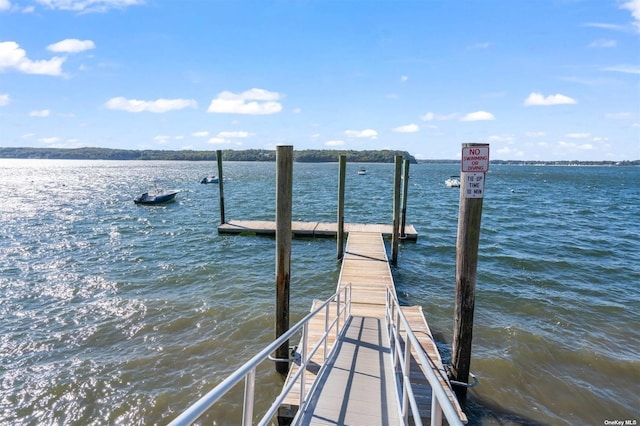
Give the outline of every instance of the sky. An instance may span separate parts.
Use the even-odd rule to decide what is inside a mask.
[[[420,159],[460,159],[462,143],[489,143],[491,160],[640,160],[640,0],[75,0],[0,0],[0,147],[159,149],[163,150],[274,149],[278,145],[292,145],[294,149],[403,150]]]

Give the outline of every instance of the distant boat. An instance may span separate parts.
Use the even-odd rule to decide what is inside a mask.
[[[445,180],[445,185],[448,187],[460,187],[461,183],[460,182],[460,177],[458,176],[451,176],[451,177]]]
[[[151,205],[168,203],[174,201],[176,196],[180,192],[176,190],[157,190],[154,192],[146,192],[133,199],[135,204]]]
[[[200,182],[201,184],[218,183],[219,181],[218,177],[216,176],[206,176],[208,177],[204,177]]]
[[[360,167],[358,170],[358,175],[366,175],[367,173],[366,168],[364,167]]]

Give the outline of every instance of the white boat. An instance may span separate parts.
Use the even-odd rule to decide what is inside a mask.
[[[451,177],[445,180],[445,185],[448,187],[460,187],[461,183],[460,182],[460,177],[458,176],[451,176]]]
[[[175,200],[175,196],[180,192],[176,190],[164,190],[160,189],[153,192],[146,192],[133,199],[135,204],[151,205],[158,204],[162,204],[172,202]]]
[[[214,183],[218,183],[219,181],[218,177],[216,176],[207,176],[202,179],[200,183],[205,184]]]
[[[360,167],[358,170],[358,175],[366,175],[367,173],[366,168],[364,167]]]

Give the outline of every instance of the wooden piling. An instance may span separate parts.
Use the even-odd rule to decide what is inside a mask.
[[[346,167],[346,155],[339,155],[339,173],[338,196],[337,230],[337,260],[342,260],[344,253],[344,207],[345,189]]]
[[[404,160],[403,179],[402,192],[403,190],[402,201],[401,217],[400,238],[403,239],[406,237],[405,231],[406,221],[407,196],[408,192],[409,172],[409,167],[410,163],[409,160]]]
[[[289,330],[290,270],[292,238],[292,194],[293,146],[277,146],[276,153],[276,281],[276,340]],[[289,360],[289,342],[287,341],[276,350],[275,357],[279,360]],[[276,371],[282,374],[287,374],[289,367],[289,361],[275,361]]]
[[[397,266],[398,255],[399,237],[400,200],[400,193],[402,160],[402,156],[396,155],[395,158],[394,192],[393,215],[393,223],[392,246],[392,265]]]
[[[478,252],[483,198],[469,198],[466,188],[469,184],[468,173],[462,171],[461,176],[460,199],[456,251],[456,289],[454,315],[454,331],[452,345],[452,360],[451,379],[457,382],[465,384],[469,382],[473,328],[473,321],[475,302],[475,291],[477,272]],[[465,404],[467,393],[467,386],[454,385],[453,388],[461,404]],[[488,147],[488,144],[463,144],[463,152],[465,147],[474,146]]]
[[[225,214],[224,198],[223,183],[223,179],[222,156],[222,150],[217,150],[216,153],[217,164],[218,174],[219,196],[220,216],[220,224],[226,223]]]

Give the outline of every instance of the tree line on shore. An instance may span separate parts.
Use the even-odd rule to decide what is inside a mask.
[[[70,149],[56,148],[0,147],[0,158],[33,159],[68,159],[91,160],[157,160],[180,161],[217,161],[216,151],[176,150],[132,150],[88,147]],[[337,162],[340,155],[346,155],[349,162],[380,163],[394,163],[396,154],[413,163],[459,163],[460,159],[424,159],[416,160],[414,156],[405,151],[389,150],[302,150],[294,152],[294,161],[319,163],[324,162]],[[640,160],[610,161],[589,161],[567,160],[545,161],[515,160],[491,160],[491,164],[532,165],[573,165],[640,166]],[[222,160],[227,161],[276,161],[276,150],[252,149],[245,150],[222,150]]]
[[[217,161],[216,151],[176,150],[132,150],[88,147],[71,149],[57,148],[28,148],[24,147],[4,148],[0,147],[0,158],[37,159],[69,159],[92,160],[158,160],[181,161]],[[301,162],[337,162],[340,155],[346,155],[348,161],[355,162],[386,163],[393,163],[395,156],[399,155],[413,163],[417,162],[415,158],[406,151],[384,150],[367,150],[363,151],[347,150],[303,150],[294,152],[294,161]],[[276,161],[276,150],[249,149],[247,150],[221,150],[223,161]]]

